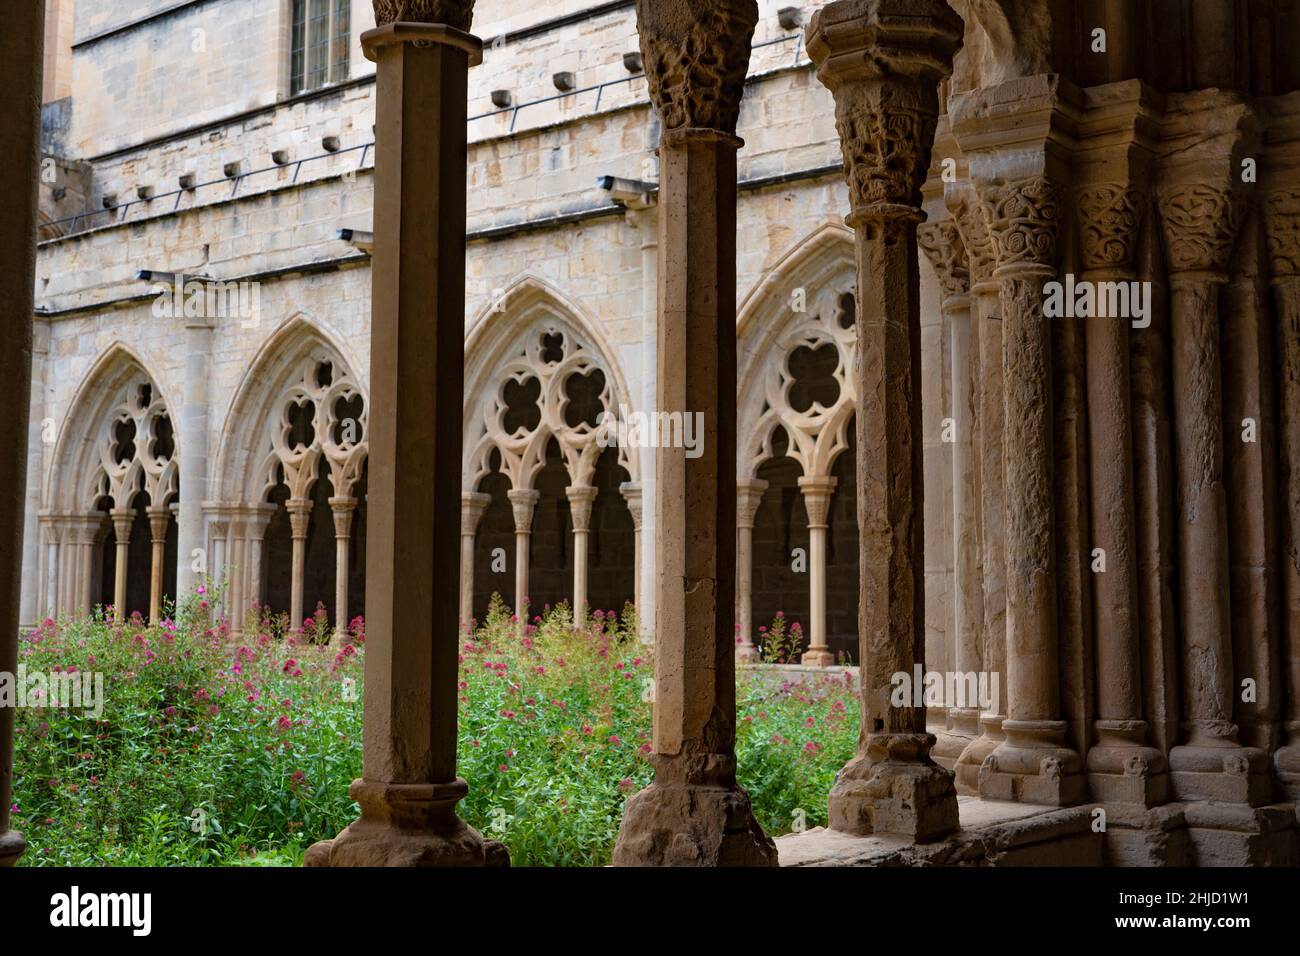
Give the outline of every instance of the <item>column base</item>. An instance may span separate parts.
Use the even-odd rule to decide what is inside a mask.
[[[313,844],[306,853],[303,866],[356,867],[509,866],[509,853],[501,843],[485,839],[456,815],[455,806],[468,792],[464,779],[445,784],[391,784],[356,779],[350,787],[350,794],[360,806],[362,815],[335,838]]]
[[[21,832],[11,830],[0,833],[0,869],[15,866],[27,847]]]
[[[1006,738],[986,759],[979,772],[979,796],[984,799],[1003,800],[1038,805],[1066,807],[1083,802],[1087,796],[1087,785],[1080,756],[1064,744],[1066,722],[1054,720],[1014,720],[1007,717],[1001,725]]]
[[[828,667],[832,666],[836,663],[834,654],[827,648],[811,648],[801,656],[801,664],[806,667]]]
[[[716,754],[700,758],[675,758],[652,755],[657,780],[627,800],[613,857],[614,866],[676,866],[709,867],[740,866],[771,867],[778,866],[777,848],[753,815],[748,793],[734,782],[734,761]]]
[[[1166,759],[1161,751],[1145,745],[1146,722],[1141,720],[1096,720],[1094,726],[1099,741],[1088,752],[1086,762],[1091,799],[1103,803],[1132,804],[1150,808],[1168,801],[1169,784]]]
[[[975,709],[967,708],[953,708],[948,711],[947,727],[943,731],[936,734],[936,743],[931,752],[932,759],[947,770],[955,772],[955,765],[961,755],[980,734],[979,712]]]
[[[1191,844],[1184,815],[1177,807],[1168,805],[1148,809],[1131,803],[1104,805],[1103,859],[1106,866],[1161,867],[1183,867],[1191,864]]]
[[[756,663],[759,659],[758,649],[752,644],[737,644],[735,651],[735,659],[737,663]]]
[[[1169,757],[1171,788],[1174,798],[1180,801],[1211,801],[1257,807],[1273,802],[1273,782],[1269,772],[1269,758],[1263,751],[1226,741],[1217,744],[1191,743],[1172,748]]]
[[[1276,751],[1273,758],[1277,778],[1288,800],[1300,803],[1300,741],[1294,732],[1288,735],[1291,742]]]
[[[979,771],[984,761],[1005,739],[1002,729],[1003,715],[980,717],[982,733],[971,741],[958,757],[953,768],[957,793],[966,796],[979,796]]]
[[[954,775],[929,758],[936,741],[931,733],[872,734],[868,740],[866,753],[855,758],[842,769],[829,797],[829,825],[831,829],[855,835],[896,834],[918,843],[934,842],[958,830],[959,825]]]
[[[1191,846],[1189,863],[1198,867],[1217,866],[1238,866],[1295,867],[1298,861],[1298,841],[1296,811],[1293,805],[1276,805],[1260,807],[1204,802],[1195,802],[1181,806]]]

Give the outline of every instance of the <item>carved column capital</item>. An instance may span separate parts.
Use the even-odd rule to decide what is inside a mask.
[[[745,528],[753,528],[757,510],[761,502],[763,492],[767,489],[769,482],[759,479],[742,479],[737,482],[737,526]]]
[[[113,509],[110,514],[118,545],[123,545],[129,543],[136,513],[130,509],[122,509]]]
[[[970,272],[965,245],[956,222],[951,218],[922,224],[918,228],[918,244],[932,263],[940,282],[944,304],[967,297],[970,290]]]
[[[637,0],[637,23],[649,94],[663,122],[665,143],[688,131],[706,130],[734,137],[750,54],[752,36],[758,16],[757,0],[700,0],[670,3],[662,0]]]
[[[463,492],[461,498],[461,535],[473,535],[483,515],[491,500],[491,496],[485,493],[477,492]]]
[[[960,234],[967,258],[969,279],[975,285],[991,280],[997,263],[993,241],[973,186],[968,181],[947,192],[948,208]]]
[[[587,485],[566,487],[566,495],[570,503],[571,516],[575,532],[587,532],[590,528],[590,520],[594,501],[597,496],[597,488]]]
[[[165,541],[172,514],[169,506],[149,506],[146,510],[149,522],[152,543],[161,543]]]
[[[286,508],[290,517],[292,538],[306,540],[308,534],[308,529],[313,503],[310,499],[302,498],[290,498],[286,503]],[[218,525],[214,521],[214,532]]]
[[[984,185],[979,192],[984,218],[993,242],[999,272],[1037,267],[1049,271],[1055,269],[1059,223],[1059,189],[1046,176],[1035,176],[1008,182],[995,181]]]
[[[1137,188],[1131,184],[1113,183],[1099,183],[1082,186],[1076,192],[1081,224],[1083,262],[1085,270],[1118,270],[1130,272],[1134,269],[1136,244],[1144,208]]]
[[[939,109],[937,86],[951,72],[953,56],[962,44],[963,20],[942,0],[838,0],[815,13],[807,29],[807,45],[820,81],[832,91],[836,105],[836,123],[843,153],[854,217],[918,218],[921,201],[920,191],[928,170]]]
[[[1263,206],[1268,252],[1272,277],[1276,280],[1300,276],[1300,187],[1287,187],[1267,193]]]
[[[643,496],[642,487],[639,483],[631,482],[625,482],[620,485],[620,491],[626,501],[633,523],[634,531],[639,533],[642,529],[643,511]]]
[[[475,0],[373,0],[376,26],[381,27],[394,22],[444,24],[458,30],[468,32],[471,27]]]
[[[800,477],[797,484],[803,494],[809,528],[826,528],[830,501],[838,482],[835,477],[825,476],[816,477]]]
[[[1161,185],[1157,192],[1169,270],[1173,274],[1189,272],[1211,272],[1225,276],[1229,268],[1234,243],[1245,214],[1245,201],[1239,192],[1229,187],[1212,185],[1201,182],[1174,182]]]
[[[516,532],[529,532],[536,504],[540,498],[540,492],[532,489],[512,489],[506,493],[508,498],[512,505]]]
[[[352,521],[358,502],[356,498],[348,496],[335,496],[328,499],[332,512],[336,539],[349,538]]]

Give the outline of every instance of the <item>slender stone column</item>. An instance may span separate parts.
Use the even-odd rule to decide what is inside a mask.
[[[209,580],[215,585],[220,585],[223,580],[229,581],[227,549],[228,520],[226,510],[214,502],[206,502],[205,509],[208,519],[209,560],[208,569]],[[224,614],[224,606],[227,594],[223,592],[219,601],[209,588],[210,608],[215,618]]]
[[[759,656],[754,641],[752,594],[753,578],[753,531],[757,510],[761,503],[762,496],[769,483],[762,479],[740,479],[737,483],[737,633],[736,662],[748,662],[756,660]]]
[[[958,793],[978,795],[979,771],[983,762],[1005,738],[1001,728],[1006,712],[1006,608],[1004,413],[1002,327],[999,283],[993,279],[997,256],[974,187],[967,181],[946,190],[946,197],[961,234],[968,261],[978,341],[978,417],[981,431],[978,452],[980,534],[981,538],[981,657],[988,688],[988,704],[980,715],[980,735],[969,743],[954,764]]]
[[[589,535],[592,507],[598,490],[590,486],[571,486],[566,489],[573,524],[574,546],[574,581],[573,612],[575,626],[582,627],[586,620],[588,600],[588,555]]]
[[[1086,791],[1080,756],[1063,742],[1068,725],[1061,719],[1054,508],[1051,330],[1044,312],[1044,286],[1055,276],[1059,188],[1044,175],[1010,181],[977,183],[998,260],[994,276],[999,282],[1003,317],[1004,441],[1007,561],[1007,645],[1008,711],[1002,727],[1006,738],[981,767],[980,792],[983,797],[1053,805],[1068,805],[1082,801]]]
[[[336,553],[335,624],[335,633],[340,638],[346,633],[349,622],[348,613],[349,554],[353,517],[358,503],[356,498],[348,496],[335,496],[328,499],[332,512],[335,533]]]
[[[1282,539],[1283,631],[1285,636],[1283,661],[1287,696],[1284,745],[1274,754],[1274,762],[1281,784],[1290,800],[1300,800],[1300,187],[1281,187],[1270,193],[1264,206],[1276,317],[1274,342],[1278,352],[1278,383],[1280,484],[1279,492]]]
[[[351,785],[362,816],[335,839],[311,847],[306,865],[476,865],[507,861],[504,848],[481,837],[455,815],[455,804],[467,794],[467,784],[456,776],[459,544],[463,409],[467,69],[481,59],[481,42],[470,34],[473,0],[375,0],[376,28],[361,37],[366,56],[377,62],[368,511],[367,516],[367,634],[363,778]]]
[[[1168,122],[1169,153],[1157,191],[1172,292],[1171,310],[1173,329],[1172,390],[1175,422],[1179,511],[1179,592],[1183,641],[1184,712],[1183,743],[1169,752],[1173,794],[1180,800],[1206,799],[1257,806],[1267,801],[1271,790],[1266,753],[1240,745],[1234,714],[1233,640],[1229,602],[1227,507],[1224,479],[1223,404],[1219,296],[1244,214],[1245,199],[1236,189],[1238,163],[1232,153],[1239,136],[1231,126],[1243,121],[1240,109],[1181,112]],[[1222,122],[1230,125],[1225,151],[1188,161],[1185,143],[1192,137],[1203,138]]]
[[[135,512],[129,508],[113,509],[110,515],[115,535],[115,543],[114,608],[113,619],[120,622],[129,616],[125,605],[130,541]]]
[[[227,544],[226,548],[229,585],[226,598],[226,612],[229,620],[232,637],[242,637],[246,614],[245,599],[246,555],[246,542],[245,517],[242,508],[231,509],[227,529]]]
[[[835,660],[826,639],[826,581],[827,521],[830,501],[838,479],[832,477],[799,477],[798,484],[803,493],[809,528],[810,646],[800,659],[804,666],[823,667],[833,665]]]
[[[644,643],[653,643],[653,631],[642,617],[642,609],[645,590],[642,585],[643,563],[642,558],[643,536],[643,492],[640,484],[633,482],[620,483],[620,491],[627,504],[634,528],[634,606],[636,607],[640,640]]]
[[[177,603],[199,584],[199,575],[194,571],[195,551],[206,549],[205,504],[208,492],[208,456],[209,380],[211,376],[212,320],[205,317],[186,318],[186,361],[180,417],[180,472],[184,480],[178,518]],[[211,577],[218,574],[219,565],[207,554],[203,565]]]
[[[858,297],[858,358],[855,369],[860,590],[859,628],[862,717],[857,756],[842,770],[828,802],[831,828],[856,834],[895,833],[919,841],[938,840],[959,827],[953,774],[930,759],[935,737],[925,731],[925,706],[915,698],[893,705],[894,674],[910,674],[925,663],[923,532],[923,467],[920,392],[920,333],[917,225],[922,219],[920,187],[928,169],[938,114],[938,84],[948,76],[963,33],[962,21],[943,0],[840,0],[815,13],[806,32],[818,79],[833,92],[852,209],[846,221],[855,231],[858,289],[871,291]]]
[[[540,498],[540,492],[532,489],[512,489],[506,493],[512,505],[515,524],[516,550],[515,566],[516,570],[514,609],[521,629],[526,624],[528,599],[530,556],[531,525],[536,505]]]
[[[474,551],[477,526],[491,501],[491,495],[478,492],[463,492],[461,496],[461,530],[460,585],[459,614],[461,628],[467,627],[473,615],[474,571]]]
[[[942,303],[950,344],[952,418],[955,438],[952,448],[953,502],[953,658],[949,665],[958,676],[954,686],[964,699],[948,702],[949,727],[939,736],[933,754],[941,764],[955,767],[955,762],[980,733],[978,687],[981,659],[982,599],[979,566],[979,547],[973,430],[976,401],[971,336],[971,306],[968,258],[955,219],[947,218],[918,227],[918,243],[931,262],[940,281]],[[975,674],[975,698],[967,697],[970,687],[963,676]]]
[[[263,572],[265,541],[265,532],[276,511],[275,505],[263,503],[248,507],[245,522],[248,545],[247,560],[248,566],[246,599],[250,607],[254,604],[258,605],[259,612],[264,599],[263,584]]]
[[[0,471],[0,562],[5,579],[0,584],[0,672],[16,673],[22,556],[32,351],[32,329],[40,116],[45,4],[28,1],[6,10],[4,31],[0,32],[0,88],[6,92],[0,105],[0,126],[5,132],[7,160],[0,175],[7,204],[7,237],[0,253],[0,300],[5,306],[0,347],[0,377],[12,395],[20,396],[3,420],[4,453]],[[12,866],[26,849],[22,834],[11,829],[14,707],[0,707],[0,868]]]
[[[61,530],[53,515],[43,512],[41,520],[46,551],[40,608],[40,616],[43,618],[47,616],[57,618],[58,614],[58,576],[60,560],[60,544]]]
[[[169,506],[148,506],[147,511],[151,536],[151,566],[150,589],[149,622],[156,623],[160,620],[164,582],[165,543],[171,517],[171,511]]]
[[[1152,334],[1146,328],[1130,333],[1135,317],[1133,308],[1113,314],[1099,295],[1096,305],[1101,313],[1084,318],[1092,529],[1090,550],[1100,549],[1101,565],[1093,558],[1092,590],[1095,623],[1096,695],[1095,743],[1086,755],[1092,799],[1152,806],[1166,801],[1168,781],[1164,753],[1149,746],[1143,705],[1138,586],[1129,334]],[[1119,181],[1098,182],[1108,171],[1096,161],[1080,165],[1076,198],[1082,237],[1083,281],[1101,289],[1103,283],[1127,288],[1136,281],[1135,246],[1143,213],[1144,178],[1133,180],[1121,150]]]
[[[306,547],[313,503],[310,499],[300,498],[291,498],[286,503],[291,525],[292,546],[291,597],[290,623],[293,631],[299,631],[303,627]]]
[[[758,10],[756,0],[637,0],[638,28],[651,98],[663,123],[660,155],[657,381],[659,412],[702,415],[704,425],[700,457],[688,460],[683,448],[657,449],[656,550],[658,564],[656,683],[653,741],[654,783],[629,799],[613,857],[616,865],[776,865],[776,848],[754,818],[747,794],[736,783],[734,648],[736,545],[736,383],[735,278],[736,125]]]
[[[94,512],[77,518],[74,528],[76,545],[75,565],[74,612],[79,615],[88,615],[93,611],[95,604],[95,583],[93,571],[95,566],[95,550],[102,540],[106,525],[104,513]]]

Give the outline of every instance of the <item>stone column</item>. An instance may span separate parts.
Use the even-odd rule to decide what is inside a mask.
[[[1237,188],[1240,167],[1236,153],[1249,129],[1244,106],[1174,112],[1165,128],[1168,156],[1161,169],[1157,194],[1172,293],[1172,379],[1179,509],[1179,593],[1183,642],[1184,711],[1183,743],[1169,751],[1172,791],[1179,801],[1205,799],[1256,806],[1267,801],[1271,790],[1266,753],[1240,745],[1234,717],[1235,693],[1232,623],[1229,608],[1227,506],[1224,476],[1223,395],[1221,375],[1219,293],[1227,278],[1231,253],[1245,215],[1245,197]],[[1217,133],[1212,149],[1189,155],[1185,145]]]
[[[120,622],[129,616],[125,606],[130,538],[135,515],[134,511],[128,508],[113,509],[110,515],[115,535],[114,615],[113,619]]]
[[[1138,583],[1130,357],[1130,334],[1152,334],[1146,326],[1129,333],[1136,320],[1131,309],[1114,314],[1098,314],[1083,318],[1085,341],[1088,449],[1092,526],[1090,552],[1100,549],[1104,565],[1092,572],[1095,629],[1096,689],[1095,741],[1086,758],[1091,797],[1099,801],[1154,806],[1167,800],[1166,762],[1162,752],[1149,746],[1143,705]],[[1119,283],[1123,289],[1137,281],[1135,249],[1144,209],[1145,180],[1142,166],[1132,167],[1123,139],[1106,154],[1089,150],[1077,169],[1076,201],[1081,229],[1082,283]],[[1111,312],[1098,296],[1099,312]],[[1134,162],[1143,162],[1144,150]]]
[[[1043,174],[1007,181],[976,181],[999,263],[993,276],[999,281],[1003,320],[1004,443],[1007,577],[1007,716],[1003,723],[1004,739],[981,768],[980,793],[983,797],[1053,805],[1070,805],[1085,798],[1081,757],[1064,743],[1067,723],[1061,718],[1056,572],[1056,517],[1054,509],[1051,327],[1044,313],[1045,285],[1055,277],[1059,216],[1059,186]]]
[[[1284,653],[1283,658],[1287,705],[1284,721],[1285,743],[1273,756],[1277,774],[1288,799],[1300,801],[1300,188],[1291,186],[1272,190],[1264,205],[1270,267],[1276,312],[1275,347],[1279,350],[1277,406],[1281,414],[1278,422],[1280,473],[1279,500],[1281,521]]]
[[[700,457],[688,460],[683,448],[657,448],[656,522],[657,588],[657,642],[653,745],[654,783],[629,799],[614,853],[615,865],[776,865],[776,848],[760,827],[735,776],[734,592],[736,567],[736,382],[735,277],[736,125],[758,10],[756,0],[701,0],[692,3],[637,0],[638,30],[651,98],[663,124],[660,158],[657,374],[657,411],[701,415],[704,424]]]
[[[642,408],[654,411],[657,397],[658,258],[659,208],[655,205],[643,211],[630,213],[639,231],[641,259],[641,321],[642,343],[640,351],[643,374],[641,393]],[[655,550],[657,457],[658,449],[648,447],[636,450],[641,456],[639,480],[640,490],[640,504],[634,518],[640,532],[638,554],[640,573],[637,585],[639,593],[637,612],[643,643],[654,644],[656,630],[656,613],[657,567]]]
[[[0,301],[5,303],[3,335],[0,339],[0,378],[13,395],[22,397],[3,421],[5,455],[0,470],[0,565],[5,576],[0,588],[0,672],[16,673],[21,578],[30,385],[37,194],[40,156],[39,134],[45,7],[41,2],[20,3],[5,12],[5,28],[0,34],[0,88],[6,90],[0,112],[7,145],[7,160],[0,175],[7,199],[7,236],[0,255]],[[14,707],[0,707],[0,868],[14,865],[26,847],[21,833],[11,830]]]
[[[180,471],[184,484],[179,502],[177,572],[177,603],[199,584],[199,576],[193,569],[195,552],[206,549],[206,531],[204,507],[208,492],[208,449],[209,381],[211,374],[212,322],[208,317],[186,318],[186,363],[183,387],[179,441]],[[218,575],[218,567],[210,555],[205,555],[203,566],[213,578]]]
[[[208,552],[209,562],[207,566],[208,577],[211,584],[219,586],[224,579],[228,582],[226,541],[228,532],[228,520],[224,508],[212,502],[206,502],[204,507],[208,520]],[[210,586],[209,591],[210,610],[216,619],[223,615],[227,596],[224,592],[218,600]]]
[[[468,627],[473,615],[474,571],[474,552],[477,527],[491,500],[491,495],[478,492],[463,492],[461,496],[461,541],[459,614],[461,628]]]
[[[335,624],[335,633],[339,639],[346,634],[349,622],[348,612],[349,554],[352,521],[358,503],[356,498],[348,496],[333,496],[328,499],[332,512],[335,533],[336,551]]]
[[[588,603],[588,552],[590,523],[593,504],[598,490],[590,486],[571,486],[565,489],[570,505],[574,539],[574,582],[573,613],[575,626],[580,627],[585,623]]]
[[[810,600],[809,649],[802,655],[801,662],[804,666],[823,667],[833,665],[836,660],[827,643],[826,632],[826,552],[827,520],[830,502],[837,480],[833,477],[801,477],[798,484],[803,493],[809,528],[809,570]]]
[[[459,541],[463,421],[467,70],[481,59],[481,42],[470,34],[472,0],[375,0],[376,27],[361,37],[366,56],[377,62],[368,511],[367,516],[367,634],[363,778],[352,783],[351,795],[360,805],[361,817],[337,837],[309,848],[306,865],[476,865],[507,861],[504,848],[481,837],[454,814],[468,787],[456,774]],[[423,22],[393,22],[398,15]]]
[[[260,609],[264,599],[262,584],[265,541],[265,532],[276,511],[275,505],[263,503],[249,507],[246,518],[246,533],[248,537],[248,576],[247,602],[251,605],[256,603]]]
[[[969,267],[965,247],[955,220],[947,218],[918,227],[918,243],[934,267],[942,293],[942,308],[949,337],[951,408],[955,441],[952,446],[953,508],[953,559],[954,577],[952,626],[955,637],[950,667],[959,675],[955,685],[963,699],[948,701],[949,726],[938,738],[933,756],[942,764],[951,767],[980,732],[978,697],[967,699],[970,688],[962,675],[975,674],[977,692],[981,658],[982,598],[979,565],[979,542],[973,437],[977,377],[973,368]]]
[[[304,596],[306,547],[313,504],[312,499],[298,498],[291,498],[285,503],[290,518],[292,541],[291,606],[290,617],[291,629],[296,632],[302,629],[304,618]]]
[[[634,482],[622,482],[619,489],[628,507],[634,529],[634,605],[637,610],[637,619],[641,643],[653,643],[653,633],[642,616],[642,606],[645,590],[642,585],[643,562],[642,558],[643,536],[643,494],[641,485]]]
[[[978,468],[980,485],[979,508],[981,539],[981,599],[982,667],[987,676],[989,702],[980,716],[980,735],[969,743],[954,764],[958,793],[973,795],[978,793],[980,766],[1005,738],[1001,728],[1006,712],[1006,584],[1004,464],[1004,407],[1001,303],[998,282],[992,278],[996,263],[992,239],[973,186],[967,181],[947,189],[945,196],[958,226],[966,253],[976,315],[979,363],[977,375],[980,434]]]
[[[506,493],[512,506],[515,525],[516,545],[515,567],[516,571],[514,609],[521,630],[526,623],[528,598],[531,526],[535,507],[540,497],[540,492],[530,489],[512,489]]]
[[[759,655],[753,639],[754,634],[752,598],[753,572],[753,531],[757,510],[761,503],[762,496],[769,483],[763,480],[751,478],[737,481],[737,624],[736,662],[750,662],[758,659]]]
[[[44,567],[44,579],[42,583],[42,597],[39,614],[43,618],[47,616],[57,618],[59,611],[58,585],[60,562],[60,545],[61,529],[53,514],[43,513],[42,518],[46,555]]]
[[[40,620],[40,568],[42,556],[40,521],[45,444],[43,440],[43,420],[46,414],[46,382],[49,366],[50,320],[34,319],[32,330],[32,371],[26,463],[26,502],[21,555],[22,577],[23,582],[38,581],[38,587],[27,586],[21,587],[20,630],[32,629]]]
[[[146,511],[149,522],[151,537],[151,565],[149,619],[150,623],[156,623],[160,620],[164,583],[165,543],[171,517],[170,507],[165,506],[149,506]]]
[[[923,453],[920,398],[920,333],[917,225],[923,218],[920,189],[929,166],[938,113],[938,84],[951,73],[952,56],[961,44],[964,23],[943,0],[919,0],[898,8],[887,0],[839,0],[815,13],[807,29],[808,49],[820,81],[833,92],[852,209],[846,221],[855,231],[858,289],[871,291],[858,297],[858,359],[855,366],[860,593],[859,627],[862,717],[857,756],[844,767],[829,797],[830,827],[853,834],[895,833],[920,842],[938,840],[959,827],[953,774],[931,760],[935,737],[925,731],[925,706],[914,699],[893,707],[894,674],[910,674],[925,663],[923,532]]]

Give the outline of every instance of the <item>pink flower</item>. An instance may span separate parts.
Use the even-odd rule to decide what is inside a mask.
[[[652,745],[648,742],[642,744],[640,748],[640,752],[647,755],[652,752]]]
[[[619,736],[615,735],[610,735],[608,741],[611,746],[619,746],[621,742]]]
[[[619,789],[624,792],[628,792],[632,790],[634,786],[633,781],[629,778],[621,778],[618,784]]]
[[[581,728],[581,732],[586,735],[589,735],[593,733],[593,728],[589,725],[583,724]]]
[[[282,715],[277,722],[280,729],[285,730],[290,729],[293,725],[292,720],[286,715]]]

